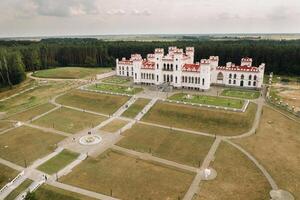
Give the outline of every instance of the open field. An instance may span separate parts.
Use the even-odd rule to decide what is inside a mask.
[[[14,199],[29,187],[33,181],[29,179],[26,179],[26,180],[11,192],[4,200],[16,200]]]
[[[118,85],[106,84],[94,84],[89,86],[88,89],[95,90],[103,91],[108,92],[112,92],[122,94],[133,95],[142,91],[143,90],[142,88],[132,87]]]
[[[129,83],[131,79],[127,77],[113,76],[108,78],[107,78],[102,81],[103,83],[116,84],[122,84]]]
[[[127,121],[118,119],[114,119],[114,120],[100,129],[100,130],[113,133],[114,132],[115,132],[124,126],[129,122]]]
[[[107,118],[105,117],[96,115],[71,109],[63,107],[62,107],[40,118],[33,122],[34,124],[45,127],[50,128],[54,128],[54,129],[68,133],[76,133],[85,129],[93,127],[99,124]]]
[[[214,140],[214,138],[191,134],[158,127],[145,125],[141,124],[136,124],[130,129],[124,132],[125,139],[124,137],[117,145],[130,149],[142,152],[146,152],[158,157],[195,167],[199,167],[207,154]]]
[[[122,116],[130,118],[134,118],[150,101],[149,99],[140,98],[136,100],[122,115]]]
[[[20,95],[6,101],[2,102],[0,102],[0,112],[6,112],[8,116],[9,115],[15,113],[34,107],[34,106],[46,103],[54,96],[68,90],[75,85],[73,81],[69,81],[65,82],[52,82],[47,85],[40,86],[30,91],[24,93]]]
[[[94,76],[97,74],[99,74],[111,71],[111,68],[95,68],[77,67],[57,67],[59,68],[45,69],[47,70],[35,71],[37,72],[33,73],[33,76],[43,78],[49,78],[68,79],[76,79],[85,78],[90,76]]]
[[[246,99],[256,99],[260,96],[260,92],[258,91],[253,90],[237,89],[224,89],[221,94],[222,96],[226,96],[239,98]]]
[[[140,199],[173,199],[175,200],[184,195],[192,181],[194,176],[194,174],[173,169],[163,166],[131,157],[126,156],[120,153],[108,150],[95,159],[89,158],[75,168],[72,173],[71,173],[61,178],[62,182],[105,194],[110,195],[112,191],[114,197],[120,198],[125,200]]]
[[[30,120],[35,117],[44,113],[56,107],[52,104],[48,103],[45,104],[39,105],[23,112],[15,114],[9,117],[8,119],[20,121],[25,121],[23,122]]]
[[[36,129],[28,127],[24,126],[17,128],[6,133],[0,136],[0,157],[7,160],[17,164],[21,166],[25,166],[25,162],[26,160],[27,166],[37,159],[50,153],[56,148],[56,144],[64,138],[63,136],[51,133],[46,132]]]
[[[95,93],[91,92],[88,92],[76,90],[62,96],[57,99],[57,102],[61,104],[75,107],[105,114],[112,114],[116,111],[124,104],[129,100],[129,97],[123,96],[112,95]]]
[[[4,121],[0,121],[0,131],[2,131],[7,129],[13,127],[13,123],[12,122]]]
[[[242,100],[227,98],[214,96],[198,95],[183,93],[177,93],[168,98],[171,100],[178,101],[191,103],[202,104],[218,106],[233,108],[240,109],[242,108],[245,102]]]
[[[300,163],[299,147],[300,141],[300,124],[288,119],[284,116],[268,107],[264,107],[261,121],[256,135],[243,139],[235,140],[235,142],[239,144],[258,159],[258,160],[267,170],[275,180],[279,187],[280,188],[290,191],[294,195],[295,199],[300,199],[300,193],[299,187],[300,179],[300,173],[299,169]]]
[[[251,160],[237,149],[229,144],[225,143],[221,143],[216,153],[214,163],[210,166],[215,169],[218,173],[216,179],[208,181],[202,182],[199,196],[198,196],[197,200],[220,200],[218,199],[227,200],[237,200],[246,199],[248,200],[269,199],[269,194],[271,187],[267,180],[261,172]]]
[[[249,104],[249,105],[245,113],[241,113],[219,110],[213,109],[209,109],[192,106],[170,103],[158,101],[143,118],[142,120],[155,123],[173,127],[181,128],[198,131],[207,132],[211,134],[223,135],[228,136],[241,134],[247,131],[251,128],[255,116],[256,108],[256,104]]]
[[[57,172],[62,169],[69,164],[75,160],[79,155],[78,153],[72,152],[68,150],[63,150],[63,151],[40,166],[38,168],[39,170],[51,175]]]
[[[14,178],[16,177],[19,172],[15,170],[4,165],[0,164],[0,189]]]
[[[40,187],[34,192],[35,195],[38,200],[96,200],[96,199],[81,195],[82,194],[75,193],[58,188],[45,184]]]

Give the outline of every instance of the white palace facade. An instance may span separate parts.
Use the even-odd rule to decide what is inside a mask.
[[[257,67],[252,66],[252,58],[242,58],[240,66],[229,62],[224,66],[219,66],[219,56],[210,56],[209,59],[202,59],[198,62],[194,63],[194,47],[187,47],[184,52],[183,50],[176,47],[169,47],[167,55],[164,54],[164,49],[156,48],[154,54],[148,54],[146,59],[143,59],[140,54],[132,54],[130,59],[123,58],[120,60],[116,58],[116,72],[118,76],[124,76],[133,78],[134,83],[139,84],[148,84],[155,85],[168,84],[176,88],[184,88],[202,90],[208,90],[211,85],[220,85],[241,87],[258,89],[262,87],[264,74],[265,64],[263,63]]]

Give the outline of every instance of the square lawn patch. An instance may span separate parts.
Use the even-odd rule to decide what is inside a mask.
[[[90,92],[76,90],[71,92],[70,92],[62,96],[57,99],[57,102],[61,104],[75,107],[100,113],[107,114],[112,114],[116,111],[124,104],[130,99],[126,96],[122,96],[105,94]]]
[[[145,106],[150,102],[150,99],[149,99],[140,98],[136,100],[122,115],[122,116],[130,118],[134,118],[138,113],[142,111]]]
[[[177,162],[195,167],[199,167],[207,154],[215,138],[181,132],[173,130],[152,126],[141,124],[136,124],[130,129],[124,132],[125,139],[124,137],[117,145],[130,149],[135,150],[142,152],[147,152],[159,157]]]
[[[37,159],[47,155],[48,154],[53,152],[57,146],[56,144],[65,138],[60,135],[42,131],[38,129],[36,129],[29,127],[24,126],[11,130],[0,136],[0,157],[4,159],[12,162],[24,167],[26,162],[27,166]]]
[[[95,84],[90,86],[89,85],[88,89],[95,90],[103,91],[108,92],[120,93],[121,94],[133,95],[142,91],[144,89],[140,88],[125,86],[118,85],[106,84]]]
[[[194,175],[193,173],[181,171],[138,159],[126,156],[120,153],[108,150],[96,158],[89,158],[73,169],[73,172],[61,178],[62,182],[80,187],[93,191],[109,195],[112,193],[114,198],[115,197],[126,200],[139,199],[175,199],[182,198],[188,189],[193,179]]]
[[[221,95],[226,96],[239,98],[246,99],[257,99],[259,97],[260,93],[259,91],[250,90],[234,89],[226,89],[222,91]]]
[[[108,132],[112,132],[112,133],[118,130],[124,126],[128,123],[128,121],[117,119],[115,119],[100,129],[101,130]]]
[[[0,189],[5,185],[11,181],[19,172],[15,170],[4,165],[0,164]],[[1,146],[0,148],[1,150]]]
[[[99,124],[107,118],[105,117],[96,115],[71,109],[63,107],[50,113],[40,118],[33,122],[34,124],[45,127],[51,128],[68,133],[76,133],[83,130],[87,128],[91,128]]]

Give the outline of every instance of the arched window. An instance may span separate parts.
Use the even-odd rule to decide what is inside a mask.
[[[217,76],[217,80],[223,80],[224,78],[223,73],[221,72],[219,72]]]
[[[177,75],[175,78],[175,83],[177,83]]]
[[[166,82],[166,75],[163,76],[163,81]]]
[[[205,83],[205,79],[203,77],[202,82],[203,87]]]
[[[173,75],[171,75],[170,80],[170,82],[173,82]]]
[[[198,82],[198,78],[196,76],[195,80],[195,84],[199,83]]]
[[[182,82],[184,82],[184,76],[182,76]]]
[[[163,67],[163,69],[166,70],[166,64],[164,62]]]
[[[248,81],[248,86],[251,86],[251,81]]]
[[[231,79],[229,79],[229,84],[231,84]]]
[[[233,84],[236,84],[236,80],[233,80]]]
[[[173,70],[173,64],[170,65],[172,72]]]
[[[178,70],[178,65],[176,63],[176,70]]]
[[[252,75],[249,75],[249,80],[253,79],[252,78]]]
[[[198,80],[198,84],[200,84],[200,80],[201,80],[199,76]]]
[[[152,74],[152,80],[154,80],[154,74]]]
[[[127,65],[127,67],[127,72],[129,69]]]
[[[254,86],[256,86],[256,82],[254,80],[253,85]]]
[[[244,75],[242,73],[241,78],[242,79],[244,79]]]
[[[229,78],[232,78],[232,74],[229,74]]]
[[[194,83],[194,77],[192,77],[192,83]]]
[[[169,70],[169,64],[167,64],[167,70]]]
[[[185,77],[185,83],[187,83],[187,77]]]
[[[159,64],[157,64],[157,69],[159,69]]]
[[[257,76],[255,74],[254,79],[255,80],[257,80]]]
[[[237,75],[235,73],[234,75],[234,79],[236,79]]]

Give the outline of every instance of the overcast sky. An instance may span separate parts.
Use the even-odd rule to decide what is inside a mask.
[[[70,35],[89,35],[112,34],[175,34],[179,33],[188,34],[217,33],[300,33],[300,0],[0,0],[0,37],[15,36],[47,36]]]

